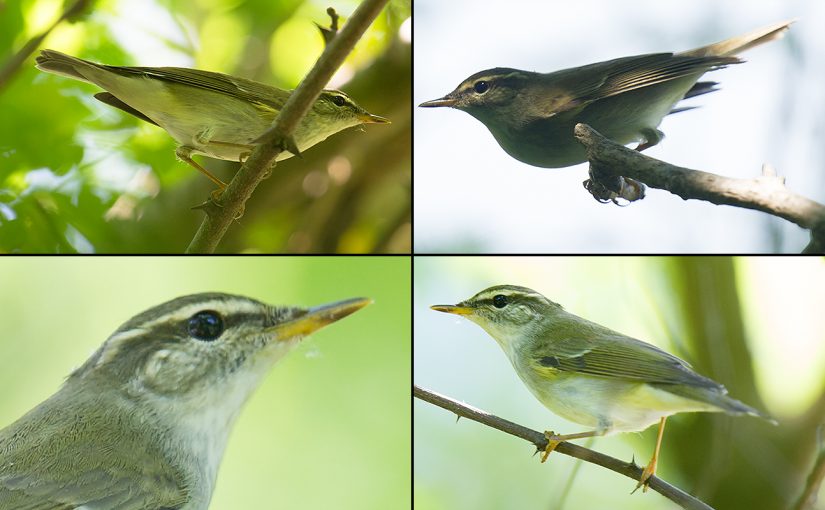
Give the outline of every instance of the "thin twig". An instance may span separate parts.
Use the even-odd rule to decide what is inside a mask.
[[[65,20],[78,17],[91,4],[90,0],[76,0],[73,4],[68,7],[55,22],[39,35],[33,37],[15,54],[0,68],[0,89],[10,82],[13,76],[23,64],[40,45],[45,38],[61,23]]]
[[[793,508],[795,510],[813,510],[817,499],[817,495],[825,477],[825,424],[821,424],[817,430],[817,446],[818,454],[816,460],[802,492]]]
[[[777,177],[770,167],[763,168],[763,175],[753,179],[739,179],[726,177],[707,172],[675,166],[644,155],[637,151],[629,149],[606,138],[586,124],[578,124],[574,130],[575,137],[587,148],[591,179],[585,185],[597,199],[624,198],[616,184],[622,182],[635,197],[627,199],[631,201],[641,198],[636,187],[639,181],[650,187],[666,190],[686,200],[693,199],[703,200],[720,205],[728,205],[761,211],[785,219],[811,231],[811,242],[805,252],[825,251],[825,205],[819,203],[788,190],[785,186],[784,179]]]
[[[414,384],[414,396],[420,399],[452,412],[459,416],[464,417],[533,443],[537,449],[543,451],[547,445],[547,440],[544,434],[464,404],[450,398],[419,387]],[[557,447],[555,451],[601,466],[638,481],[642,474],[642,469],[633,462],[628,463],[568,442],[562,442]],[[710,506],[653,475],[650,479],[649,487],[684,508],[690,510],[714,510]]]
[[[316,23],[317,28],[319,29],[326,44],[330,43],[336,35],[339,29],[338,20],[339,22],[339,17],[337,13],[334,8],[331,7],[326,10],[331,19],[330,27],[328,28]]]
[[[278,115],[272,128],[258,139],[259,144],[237,173],[217,201],[210,200],[202,206],[206,216],[187,249],[187,253],[211,253],[215,250],[234,219],[242,215],[245,205],[258,185],[272,169],[279,154],[287,148],[297,153],[292,134],[300,121],[306,114],[325,86],[372,22],[378,15],[388,0],[364,0],[358,7],[334,39],[330,41],[314,66],[291,95]]]

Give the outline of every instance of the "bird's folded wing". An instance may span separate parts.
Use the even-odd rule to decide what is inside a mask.
[[[574,372],[596,376],[660,384],[680,384],[724,390],[723,386],[694,372],[686,362],[651,345],[626,336],[618,335],[598,338],[567,338],[562,340],[544,343],[530,353],[531,363],[534,369],[539,370]]]
[[[116,508],[120,510],[152,510],[181,508],[187,499],[185,494],[159,480],[157,484],[150,489],[145,483],[138,483],[124,478],[116,479],[101,472],[90,472],[70,482],[50,480],[46,480],[41,477],[34,478],[28,475],[12,473],[5,473],[0,480],[0,508],[20,510],[72,510],[78,508]]]
[[[139,481],[122,477],[118,477],[103,471],[91,471],[71,480],[58,480],[5,470],[0,478],[0,508],[19,510],[72,510],[80,508],[131,510],[151,510],[180,508],[189,498],[175,486],[166,483],[161,479]]]
[[[671,53],[657,53],[621,58],[543,75],[543,79],[553,84],[553,88],[565,92],[561,94],[545,94],[536,98],[537,107],[547,116],[583,107],[595,101],[643,88],[690,76],[700,75],[711,70],[742,62],[737,57],[675,55]]]
[[[162,67],[152,68],[146,67],[106,66],[100,65],[110,70],[125,75],[151,76],[161,80],[190,86],[236,97],[241,98],[248,102],[258,102],[281,108],[289,96],[290,92],[248,79],[197,69],[169,67]]]
[[[65,510],[78,508],[132,510],[178,509],[189,500],[187,481],[182,472],[160,459],[157,451],[148,448],[141,438],[139,429],[131,428],[125,419],[115,423],[109,428],[101,428],[96,434],[89,430],[91,423],[87,418],[89,411],[81,400],[70,410],[39,405],[22,419],[0,431],[0,510]]]

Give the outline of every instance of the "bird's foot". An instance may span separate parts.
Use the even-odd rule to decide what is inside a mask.
[[[545,462],[549,456],[563,440],[558,437],[553,431],[545,431],[545,436],[548,442],[548,443],[541,457],[541,463]]]
[[[650,479],[655,475],[656,469],[657,459],[658,458],[654,457],[643,470],[639,481],[634,489],[631,494],[635,493],[641,487],[644,493],[646,493],[649,487]]]

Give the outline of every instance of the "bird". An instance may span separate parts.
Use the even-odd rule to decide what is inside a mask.
[[[517,285],[499,285],[490,287],[455,305],[432,305],[432,310],[461,316],[481,326],[503,349],[520,379],[542,404],[556,414],[570,421],[591,428],[584,432],[560,435],[550,431],[545,432],[548,443],[541,458],[544,463],[560,442],[581,438],[644,430],[655,423],[659,424],[656,447],[651,460],[644,469],[636,487],[646,491],[651,477],[655,474],[666,418],[679,412],[720,412],[733,415],[752,415],[776,423],[767,415],[729,396],[723,385],[695,372],[687,362],[656,347],[570,313],[535,290]]]
[[[211,292],[180,297],[156,306],[123,323],[84,363],[70,374],[58,392],[0,431],[0,510],[207,510],[227,441],[239,411],[273,365],[298,344],[303,337],[368,305],[371,299],[355,298],[310,308],[271,305],[243,296]]]

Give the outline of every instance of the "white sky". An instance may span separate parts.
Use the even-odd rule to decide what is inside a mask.
[[[705,79],[721,82],[721,90],[688,102],[702,108],[668,117],[660,127],[666,134],[665,141],[645,154],[682,166],[743,178],[757,177],[764,162],[771,163],[786,180],[790,189],[820,202],[825,201],[825,180],[821,119],[825,115],[823,29],[825,25],[825,3],[805,0],[787,1],[637,0],[630,9],[626,3],[597,0],[562,2],[515,0],[496,4],[466,0],[416,0],[414,104],[444,96],[471,73],[498,66],[546,72],[634,54],[691,49],[790,18],[800,18],[786,37],[743,54],[748,63],[708,74]],[[465,113],[450,109],[415,108],[415,251],[420,252],[729,252],[800,251],[808,241],[806,231],[756,212],[681,199],[661,190],[649,190],[646,199],[624,208],[599,204],[581,187],[587,176],[587,164],[561,169],[544,169],[528,166],[507,156],[482,124]],[[780,246],[772,244],[771,230],[784,237]]]

